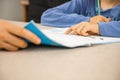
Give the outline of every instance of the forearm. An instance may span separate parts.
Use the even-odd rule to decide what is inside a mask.
[[[86,17],[82,15],[79,15],[75,13],[70,14],[66,13],[63,13],[63,12],[59,10],[60,11],[55,10],[51,10],[50,12],[49,10],[45,12],[42,16],[41,20],[41,24],[50,26],[61,27],[69,27],[73,25],[77,24],[81,22],[88,22],[89,21],[89,17]],[[54,15],[51,15],[52,14]]]
[[[64,27],[69,27],[73,25],[77,24],[81,22],[87,22],[89,21],[89,17],[84,16],[83,12],[85,7],[85,4],[83,7],[83,1],[81,0],[74,0],[70,1],[64,4],[54,8],[48,10],[44,12],[41,18],[41,24],[49,26]],[[79,7],[79,11],[78,9]],[[77,4],[78,3],[80,4]]]
[[[107,36],[116,37],[120,37],[120,21],[113,21],[109,22],[106,23],[106,22],[99,23],[99,27],[100,35],[103,36]]]

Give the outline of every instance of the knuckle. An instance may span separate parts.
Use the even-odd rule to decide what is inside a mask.
[[[100,18],[97,20],[102,21],[102,19]]]
[[[3,33],[0,34],[0,39],[2,39],[3,40],[7,38],[6,36],[8,36]]]
[[[16,32],[20,35],[24,35],[25,33],[25,29],[23,28],[21,28]]]
[[[73,33],[76,35],[79,33],[75,32]]]
[[[76,27],[74,26],[70,28],[73,30],[71,31],[75,31],[76,29]]]
[[[78,30],[75,31],[78,33],[80,33],[80,31]]]

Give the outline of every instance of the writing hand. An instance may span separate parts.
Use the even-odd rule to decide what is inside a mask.
[[[88,22],[95,23],[106,22],[110,22],[111,19],[109,18],[107,18],[101,15],[97,16],[95,16],[89,19],[91,20]]]

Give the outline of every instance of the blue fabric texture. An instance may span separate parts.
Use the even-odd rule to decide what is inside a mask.
[[[62,28],[65,27],[70,27],[81,22],[88,22],[91,17],[96,16],[97,16],[98,12],[97,0],[72,0],[70,1],[65,3],[59,6],[49,9],[43,13],[42,17],[41,18],[41,23],[42,25],[58,27]],[[111,18],[111,21],[109,22],[103,22],[99,23],[99,27],[100,33],[101,36],[105,36],[120,37],[120,5],[118,5],[110,9],[104,10],[101,9],[101,15],[102,15],[108,18]]]

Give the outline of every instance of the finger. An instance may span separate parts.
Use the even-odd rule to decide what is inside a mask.
[[[72,32],[72,29],[70,28],[66,30],[65,34],[68,34]]]
[[[81,34],[83,36],[88,36],[90,34],[88,32],[89,30],[87,26],[86,26],[82,29]]]
[[[68,34],[72,32],[74,33],[76,30],[76,28],[78,24],[76,25],[75,25],[69,28],[65,33],[66,34]]]
[[[14,46],[2,41],[0,41],[0,48],[3,49],[10,51],[16,51],[20,48]]]
[[[8,42],[8,43],[20,48],[26,48],[28,45],[25,41],[20,38],[17,37],[9,33],[6,33],[6,36],[4,37],[4,41]]]
[[[81,32],[85,25],[85,23],[82,23],[78,26],[80,27],[76,30],[77,34],[81,35]]]
[[[91,29],[90,24],[91,23],[86,23],[81,31],[81,35],[86,36],[90,35],[89,34],[88,31],[89,33]]]
[[[96,19],[91,21],[91,23],[97,23],[104,22],[103,19],[99,18]]]
[[[97,18],[93,20],[97,23],[102,22],[106,22],[107,20],[107,18],[101,15],[95,17]]]
[[[75,31],[73,31],[74,36],[75,35],[77,35],[79,34]]]
[[[103,16],[101,16],[102,18],[101,17],[102,21],[107,22],[111,21],[107,18]]]
[[[79,28],[80,23],[78,24],[77,24],[71,27],[74,35],[78,35],[79,34],[75,31]]]
[[[40,44],[40,39],[34,34],[28,30],[24,28],[20,27],[16,27],[14,24],[11,29],[11,27],[9,27],[8,31],[9,29],[9,32],[13,34],[26,39],[36,44]]]
[[[78,24],[75,25],[71,27],[71,28],[74,33],[76,31],[78,26],[80,25]]]
[[[108,22],[112,21],[111,20],[111,18],[107,18]]]

